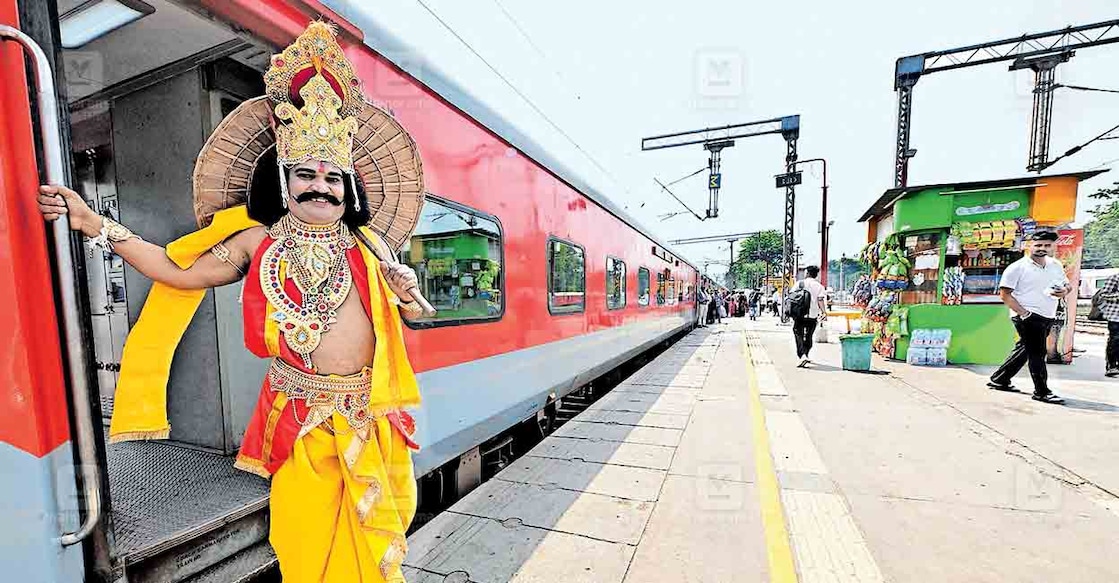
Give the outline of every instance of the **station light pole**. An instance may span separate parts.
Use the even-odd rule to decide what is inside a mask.
[[[821,228],[820,226],[821,237],[821,277],[820,282],[826,289],[827,285],[828,258],[827,258],[829,229],[830,225],[827,218],[828,196],[827,163],[825,158],[814,158],[795,162],[793,166],[814,162],[821,162],[823,167],[822,185]]]

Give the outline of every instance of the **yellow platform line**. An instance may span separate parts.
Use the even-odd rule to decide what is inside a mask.
[[[796,583],[798,579],[778,482],[771,451],[756,373],[746,339],[743,334],[743,352],[746,361],[750,411],[756,466],[757,481],[771,583]]]

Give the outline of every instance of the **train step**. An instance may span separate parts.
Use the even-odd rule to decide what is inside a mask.
[[[234,469],[231,457],[156,441],[139,441],[110,444],[107,450],[110,490],[112,539],[113,543],[112,560],[116,573],[125,575],[130,583],[179,583],[227,560],[267,539],[268,527],[268,484],[262,478]]]
[[[192,578],[187,579],[184,583],[259,583],[263,580],[265,575],[273,574],[278,563],[275,553],[268,542],[261,542],[240,552],[226,560],[205,570]]]

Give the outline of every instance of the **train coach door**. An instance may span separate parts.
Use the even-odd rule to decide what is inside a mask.
[[[38,175],[30,118],[39,85],[4,81],[0,88],[0,222],[0,302],[0,323],[14,352],[10,367],[0,367],[0,405],[25,404],[27,410],[3,411],[11,421],[0,424],[0,579],[68,583],[112,581],[175,583],[200,578],[234,580],[233,571],[263,569],[276,560],[268,546],[267,481],[232,467],[268,362],[251,357],[243,345],[237,285],[209,291],[176,353],[169,389],[170,440],[107,444],[106,436],[123,344],[152,284],[115,255],[72,238],[67,226],[53,223],[58,306],[53,305],[47,238],[33,198],[40,182],[68,184],[100,213],[121,221],[149,240],[162,245],[196,229],[190,179],[198,151],[222,117],[243,100],[263,94],[263,74],[273,47],[204,12],[197,3],[172,0],[0,0],[0,24],[12,26],[0,37],[0,63],[6,73],[24,71],[24,52],[40,40],[40,79],[57,84],[42,95],[52,99],[37,119],[57,126],[43,131],[45,175]]]
[[[0,513],[5,519],[0,534],[0,570],[5,580],[75,583],[85,580],[85,566],[83,545],[96,540],[102,516],[102,486],[97,448],[99,439],[91,404],[88,344],[83,319],[79,273],[80,257],[74,256],[68,225],[62,220],[45,227],[36,207],[35,196],[39,181],[66,184],[65,158],[52,61],[36,41],[18,27],[28,14],[13,0],[0,0],[0,65],[8,76],[0,88],[0,112],[6,122],[0,126],[0,243],[0,299],[6,308],[0,312],[0,326],[6,337],[0,396],[6,418],[0,429]],[[24,78],[25,63],[33,78]],[[46,231],[50,231],[53,245],[48,246]]]

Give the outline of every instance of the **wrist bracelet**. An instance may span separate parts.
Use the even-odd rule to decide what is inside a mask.
[[[118,222],[108,217],[102,217],[102,226],[97,237],[90,238],[91,243],[101,247],[110,251],[114,251],[114,244],[122,242],[132,238],[143,239]]]
[[[415,315],[423,312],[423,308],[417,301],[413,300],[409,302],[401,302],[399,305],[401,309],[405,312],[410,315]]]

